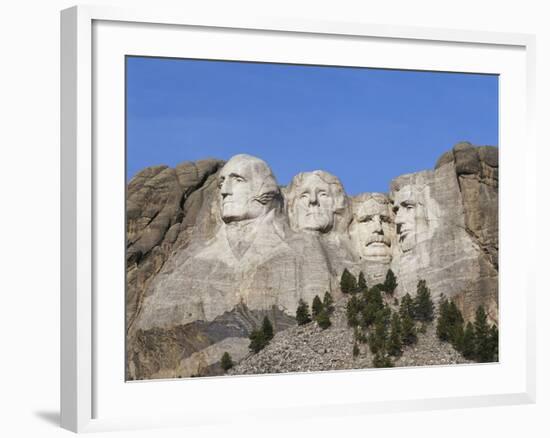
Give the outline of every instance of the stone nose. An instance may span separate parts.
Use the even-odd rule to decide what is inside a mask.
[[[402,225],[404,222],[403,217],[402,208],[399,208],[396,213],[395,220],[395,224],[398,225]]]
[[[230,181],[229,180],[225,180],[221,183],[220,190],[221,197],[224,198],[229,195],[232,194],[232,190]]]
[[[382,222],[379,216],[375,216],[373,219],[374,225],[374,232],[378,234],[383,234]]]
[[[316,193],[314,192],[310,194],[309,199],[309,205],[318,205],[318,197]]]

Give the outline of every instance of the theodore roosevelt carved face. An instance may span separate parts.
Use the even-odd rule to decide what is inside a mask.
[[[350,235],[358,253],[361,258],[366,260],[383,261],[391,261],[391,250],[393,238],[395,234],[395,227],[391,205],[389,198],[385,195],[381,193],[365,193],[354,198],[353,205],[353,220],[350,227]]]
[[[326,233],[333,229],[337,220],[337,216],[342,214],[346,204],[346,197],[341,183],[338,178],[324,171],[315,171],[297,174],[291,182],[289,190],[289,217],[292,228],[296,230],[304,230],[313,232]]]
[[[225,164],[220,173],[218,181],[221,215],[222,220],[226,223],[257,218],[264,215],[276,206],[280,198],[280,193],[275,179],[269,166],[261,159],[244,154],[240,154],[233,157]]]

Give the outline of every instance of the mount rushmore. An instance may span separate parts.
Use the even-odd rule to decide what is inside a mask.
[[[267,314],[278,332],[295,324],[294,317],[300,298],[309,303],[327,290],[337,299],[341,294],[339,283],[344,268],[357,275],[361,271],[370,285],[382,282],[389,268],[397,275],[398,285],[394,295],[414,294],[419,279],[425,279],[435,300],[442,295],[456,303],[467,320],[472,320],[478,305],[484,306],[491,321],[498,323],[498,148],[490,146],[477,147],[462,141],[440,157],[434,169],[400,176],[390,182],[388,194],[367,192],[352,197],[347,195],[339,177],[321,170],[300,173],[285,187],[280,186],[268,164],[259,158],[248,155],[236,155],[225,163],[214,159],[182,163],[175,167],[159,166],[144,169],[129,182],[127,189],[127,277],[126,310],[127,349],[126,375],[128,380],[192,376],[214,364],[226,350],[237,362],[248,354],[248,336]]]

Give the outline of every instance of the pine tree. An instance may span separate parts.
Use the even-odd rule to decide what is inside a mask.
[[[414,319],[414,303],[412,298],[409,293],[406,293],[401,300],[401,302],[399,310],[400,315],[402,319],[406,316],[411,317],[409,318]]]
[[[449,305],[449,317],[450,325],[452,326],[459,325],[463,325],[464,321],[462,314],[455,303],[452,300]]]
[[[462,353],[465,358],[471,360],[475,359],[476,355],[476,346],[474,328],[471,322],[468,322],[464,331],[463,344]]]
[[[411,345],[416,343],[417,339],[416,329],[414,321],[410,315],[405,311],[401,317],[401,338],[403,345]]]
[[[476,351],[476,360],[479,362],[490,362],[493,358],[493,352],[491,347],[490,330],[487,320],[487,316],[482,306],[479,306],[476,312],[476,315],[474,323],[475,345]]]
[[[262,350],[266,346],[268,342],[265,337],[263,330],[259,329],[260,330],[253,330],[250,335],[249,338],[251,342],[250,343],[248,348],[252,351],[252,352],[257,353]]]
[[[361,310],[362,316],[362,327],[367,328],[373,324],[375,320],[377,312],[384,308],[383,298],[382,297],[380,285],[376,285],[371,288],[368,291],[364,296],[363,305]]]
[[[340,287],[342,292],[345,293],[353,293],[357,290],[357,285],[356,278],[345,268],[342,274],[340,282]]]
[[[264,337],[268,343],[274,336],[273,330],[273,327],[268,317],[266,315],[263,320],[262,326],[262,330]]]
[[[324,330],[331,326],[331,322],[328,313],[323,309],[319,315],[318,316],[316,320],[320,328]]]
[[[357,344],[355,342],[354,344],[352,353],[353,355],[353,357],[357,357],[359,354],[359,348]]]
[[[498,328],[494,325],[492,325],[490,331],[489,338],[490,350],[492,353],[492,362],[498,362],[499,358],[498,359],[499,351],[499,335]]]
[[[391,269],[390,268],[387,272],[385,279],[384,286],[384,290],[392,296],[398,284],[396,280],[396,276],[395,275]]]
[[[460,311],[454,302],[449,302],[446,297],[442,297],[439,304],[439,316],[437,322],[437,336],[443,341],[450,342],[457,351],[462,351],[464,339],[464,321]]]
[[[368,328],[375,322],[376,314],[380,311],[380,307],[376,303],[368,302],[364,307],[362,311],[362,324],[361,324],[364,328]]]
[[[401,323],[400,318],[398,313],[393,313],[391,320],[391,326],[387,349],[388,353],[392,356],[399,356],[402,352],[402,344],[401,335],[402,337],[401,328]]]
[[[426,280],[419,280],[417,287],[417,294],[414,300],[414,309],[415,319],[426,322],[433,320],[434,316],[434,305],[431,296],[430,291],[426,285]]]
[[[386,350],[388,338],[388,329],[391,310],[387,307],[382,309],[377,312],[374,324],[374,329],[370,334],[368,342],[372,353],[375,354],[378,352],[385,352]]]
[[[325,309],[328,313],[330,316],[334,311],[334,301],[332,295],[327,291],[326,290],[323,300],[323,305]]]
[[[311,319],[309,311],[309,307],[306,302],[301,299],[300,298],[298,307],[296,311],[296,318],[298,325],[303,325],[308,323],[311,322]]]
[[[464,330],[464,320],[462,314],[456,305],[452,300],[449,305],[449,338],[454,348],[460,351],[461,347]]]
[[[361,293],[368,289],[367,286],[367,284],[364,275],[362,271],[360,271],[358,279],[357,288],[357,292]]]
[[[382,286],[381,284],[377,284],[370,289],[367,295],[367,303],[372,303],[378,307],[378,309],[379,309],[383,308],[384,302],[383,303],[382,290]]]
[[[360,295],[361,298],[363,302],[364,303],[366,304],[369,300],[370,295],[371,293],[369,288],[368,287],[364,289]]]
[[[349,300],[346,305],[346,310],[347,322],[349,327],[356,327],[359,323],[359,318],[358,318],[360,310],[360,302],[358,298],[354,294]]]
[[[463,323],[459,323],[461,324],[457,324],[452,328],[451,333],[451,342],[456,351],[462,352],[464,348],[464,327]]]
[[[234,365],[231,357],[229,353],[227,351],[223,353],[221,360],[221,366],[224,371],[226,371],[233,367],[233,365]]]
[[[321,300],[318,295],[316,295],[313,300],[312,305],[312,317],[315,321],[319,315],[323,310],[323,304]]]
[[[439,315],[437,320],[437,324],[436,331],[438,338],[443,341],[447,341],[451,340],[450,333],[449,302],[448,302],[447,298],[441,298],[439,305]]]
[[[274,337],[273,327],[268,317],[266,315],[263,320],[261,328],[252,331],[249,337],[251,341],[249,345],[249,349],[255,353],[257,353],[267,346],[268,342]]]

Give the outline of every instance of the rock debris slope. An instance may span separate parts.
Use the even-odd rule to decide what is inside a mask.
[[[229,375],[319,371],[368,368],[373,367],[373,356],[366,344],[359,344],[359,355],[353,357],[354,333],[353,329],[347,326],[346,313],[345,309],[348,299],[342,298],[336,304],[334,313],[331,318],[332,327],[322,330],[315,321],[302,326],[294,326],[277,334],[265,349],[256,354],[249,354],[241,362],[228,372]],[[412,346],[403,348],[403,354],[395,360],[394,365],[399,366],[449,365],[453,364],[470,363],[448,343],[440,341],[436,336],[435,325],[432,323],[427,325],[425,333],[418,333],[418,342]]]

